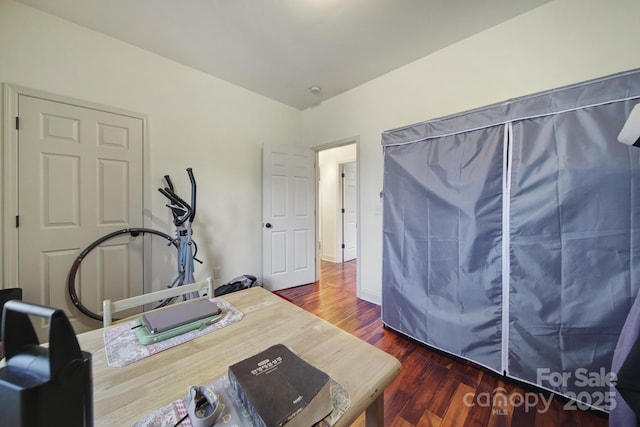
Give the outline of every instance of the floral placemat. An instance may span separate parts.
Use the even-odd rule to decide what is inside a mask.
[[[216,427],[234,426],[241,427],[254,427],[248,412],[238,398],[226,374],[208,385],[218,394],[220,404],[224,405],[221,414],[215,424]],[[189,417],[184,418],[187,413],[188,402],[186,394],[183,398],[174,401],[148,415],[135,423],[133,427],[151,427],[174,426],[181,420],[179,427],[192,427]],[[348,392],[339,384],[331,379],[331,395],[333,410],[326,418],[316,424],[316,427],[332,427],[337,421],[350,407],[350,398]]]
[[[147,345],[143,345],[138,341],[134,329],[138,324],[138,320],[118,324],[105,330],[103,334],[107,363],[111,367],[122,367],[183,343],[238,322],[243,318],[243,313],[222,298],[214,298],[209,301],[216,303],[223,312],[223,316],[216,322],[200,330],[194,330],[163,341]]]

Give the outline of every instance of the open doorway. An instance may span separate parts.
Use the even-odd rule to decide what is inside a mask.
[[[317,195],[318,199],[317,234],[318,267],[332,263],[339,267],[344,263],[357,264],[357,257],[359,253],[358,212],[358,177],[357,140],[353,139],[317,150]],[[322,280],[322,271],[327,268],[318,268],[317,277]]]

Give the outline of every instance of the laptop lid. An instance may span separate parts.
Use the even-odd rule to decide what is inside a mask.
[[[161,309],[151,311],[146,313],[141,316],[141,322],[150,334],[163,332],[194,321],[219,314],[220,310],[218,306],[207,299],[199,299],[201,300],[189,301],[174,305]]]

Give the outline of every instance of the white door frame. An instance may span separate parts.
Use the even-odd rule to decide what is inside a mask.
[[[18,230],[15,223],[18,212],[18,132],[16,128],[16,117],[18,117],[18,96],[23,95],[39,98],[122,115],[127,115],[143,121],[143,227],[147,227],[151,222],[150,212],[151,200],[151,192],[147,190],[150,183],[150,168],[148,132],[148,120],[146,115],[122,109],[67,97],[21,86],[3,83],[3,94],[4,104],[2,120],[3,126],[2,143],[3,162],[0,166],[0,177],[3,194],[2,198],[3,208],[0,212],[0,222],[2,226],[2,245],[0,245],[0,266],[2,281],[0,288],[20,287],[18,268]],[[146,283],[151,276],[150,253],[145,250],[144,283],[145,293],[149,290],[150,283]]]
[[[360,193],[360,140],[359,136],[353,137],[313,147],[315,154],[315,161],[317,166],[319,163],[319,152],[325,150],[338,147],[355,144],[356,148],[356,178],[357,176],[356,189],[357,224],[361,224]],[[357,257],[356,271],[357,289],[357,296],[360,297],[361,293],[361,243],[361,236],[360,231],[362,227],[358,226],[356,234],[357,250],[356,248]],[[319,231],[320,229],[320,215],[316,214],[315,236],[316,268],[316,282],[320,277],[321,260],[320,239]],[[320,190],[320,172],[318,167],[316,167],[315,202],[316,212],[320,213],[320,204],[319,200]]]

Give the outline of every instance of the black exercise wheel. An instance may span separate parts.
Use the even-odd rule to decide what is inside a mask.
[[[73,303],[81,312],[89,317],[99,321],[103,321],[103,317],[99,314],[92,311],[81,303],[75,288],[75,279],[81,263],[88,253],[107,240],[127,234],[135,237],[146,234],[154,234],[168,240],[169,243],[177,248],[177,243],[174,237],[157,230],[145,228],[131,228],[127,229],[122,229],[103,236],[92,243],[85,249],[80,254],[75,260],[70,269],[68,279],[68,289],[69,295]]]

